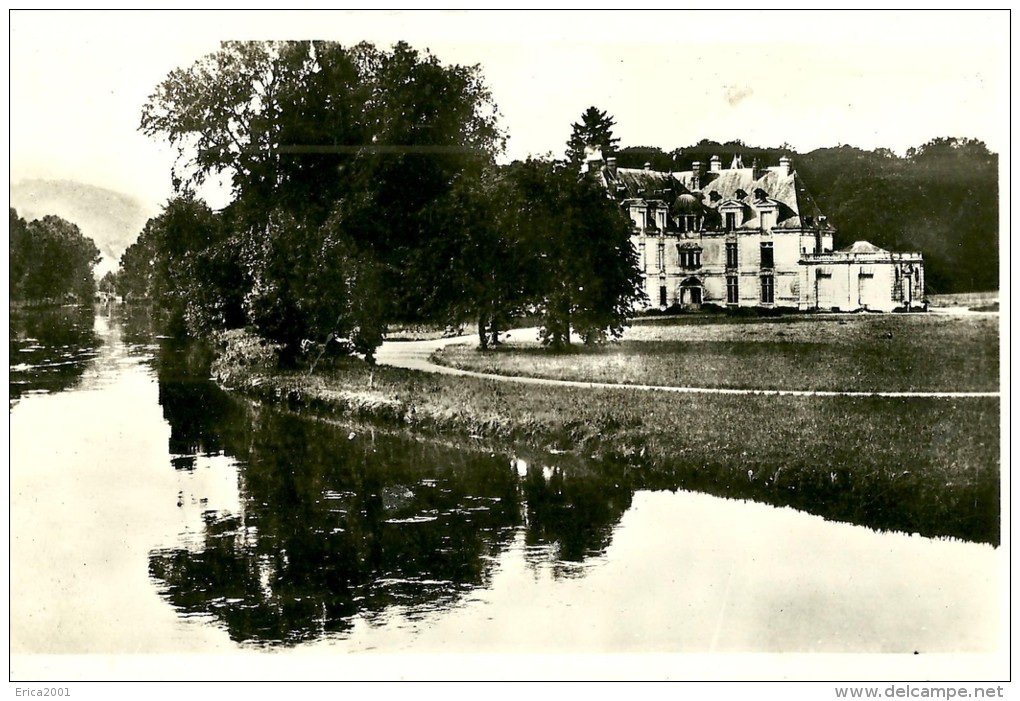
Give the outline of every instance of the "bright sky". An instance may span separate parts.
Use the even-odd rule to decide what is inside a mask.
[[[510,136],[505,160],[549,153],[562,156],[572,123],[592,104],[614,116],[622,146],[650,145],[670,149],[707,138],[776,146],[787,142],[800,151],[846,143],[865,148],[888,147],[900,153],[937,136],[964,136],[982,139],[999,154],[1009,147],[1009,16],[1001,12],[677,12],[285,12],[57,12],[13,11],[10,16],[11,180],[33,177],[74,179],[121,191],[154,205],[168,198],[173,151],[137,131],[142,103],[169,71],[211,52],[225,39],[324,38],[351,44],[365,39],[386,47],[401,38],[418,48],[428,47],[445,63],[480,64]]]

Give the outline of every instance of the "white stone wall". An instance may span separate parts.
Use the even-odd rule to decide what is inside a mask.
[[[821,262],[804,265],[800,278],[802,290],[800,309],[810,309],[848,311],[862,310],[888,312],[905,306],[922,307],[924,303],[923,268],[918,259],[906,263],[896,260],[872,261],[843,261]],[[908,265],[913,274],[903,276],[901,272]]]
[[[739,306],[762,306],[761,275],[772,275],[774,282],[773,302],[764,306],[797,307],[800,300],[801,277],[800,246],[804,236],[799,232],[744,232],[734,235],[720,232],[670,233],[661,236],[654,232],[638,233],[631,237],[632,244],[638,253],[639,266],[643,274],[650,307],[661,307],[660,287],[666,287],[666,307],[681,303],[680,286],[683,281],[693,277],[701,281],[703,289],[703,303],[727,305],[727,279],[732,275],[738,276]],[[701,267],[681,266],[677,247],[692,244],[701,247]],[[738,244],[738,267],[727,268],[727,245],[730,240]],[[762,242],[771,243],[773,250],[773,268],[762,268]]]

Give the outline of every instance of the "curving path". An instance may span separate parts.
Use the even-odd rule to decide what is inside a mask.
[[[531,385],[636,390],[696,394],[782,396],[847,397],[928,398],[1000,398],[1000,392],[944,392],[916,391],[910,392],[752,389],[746,389],[632,384],[580,381],[484,373],[439,365],[430,361],[431,354],[441,348],[452,345],[464,345],[476,342],[474,334],[426,341],[385,341],[376,353],[376,361],[380,364],[438,374],[472,377]],[[530,329],[519,329],[514,332],[522,335],[528,333]]]

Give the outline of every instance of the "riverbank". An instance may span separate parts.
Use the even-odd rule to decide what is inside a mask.
[[[585,459],[625,464],[648,489],[687,489],[793,507],[830,518],[873,527],[999,544],[999,400],[995,398],[916,398],[684,395],[624,388],[533,387],[474,377],[449,377],[343,359],[319,366],[316,371],[272,369],[272,349],[240,332],[224,335],[212,375],[222,386],[262,401],[333,420],[391,427],[478,444],[509,453],[571,453]]]

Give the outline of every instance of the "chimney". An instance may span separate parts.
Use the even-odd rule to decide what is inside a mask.
[[[766,170],[761,167],[757,156],[753,158],[752,169],[753,172],[752,176],[754,180],[759,180],[766,174]]]
[[[692,174],[691,189],[696,191],[700,189],[703,172],[703,164],[699,161],[694,161],[692,164]]]
[[[779,171],[781,176],[789,176],[791,172],[791,160],[786,156],[782,156],[779,161],[780,167]]]
[[[651,169],[651,163],[649,162],[645,162],[643,168],[646,171],[650,171]]]
[[[603,159],[602,151],[598,147],[590,146],[585,146],[585,159],[581,169],[581,173],[594,173],[600,170]]]
[[[718,155],[713,155],[710,160],[709,168],[710,172],[717,172],[721,171],[721,161]]]

